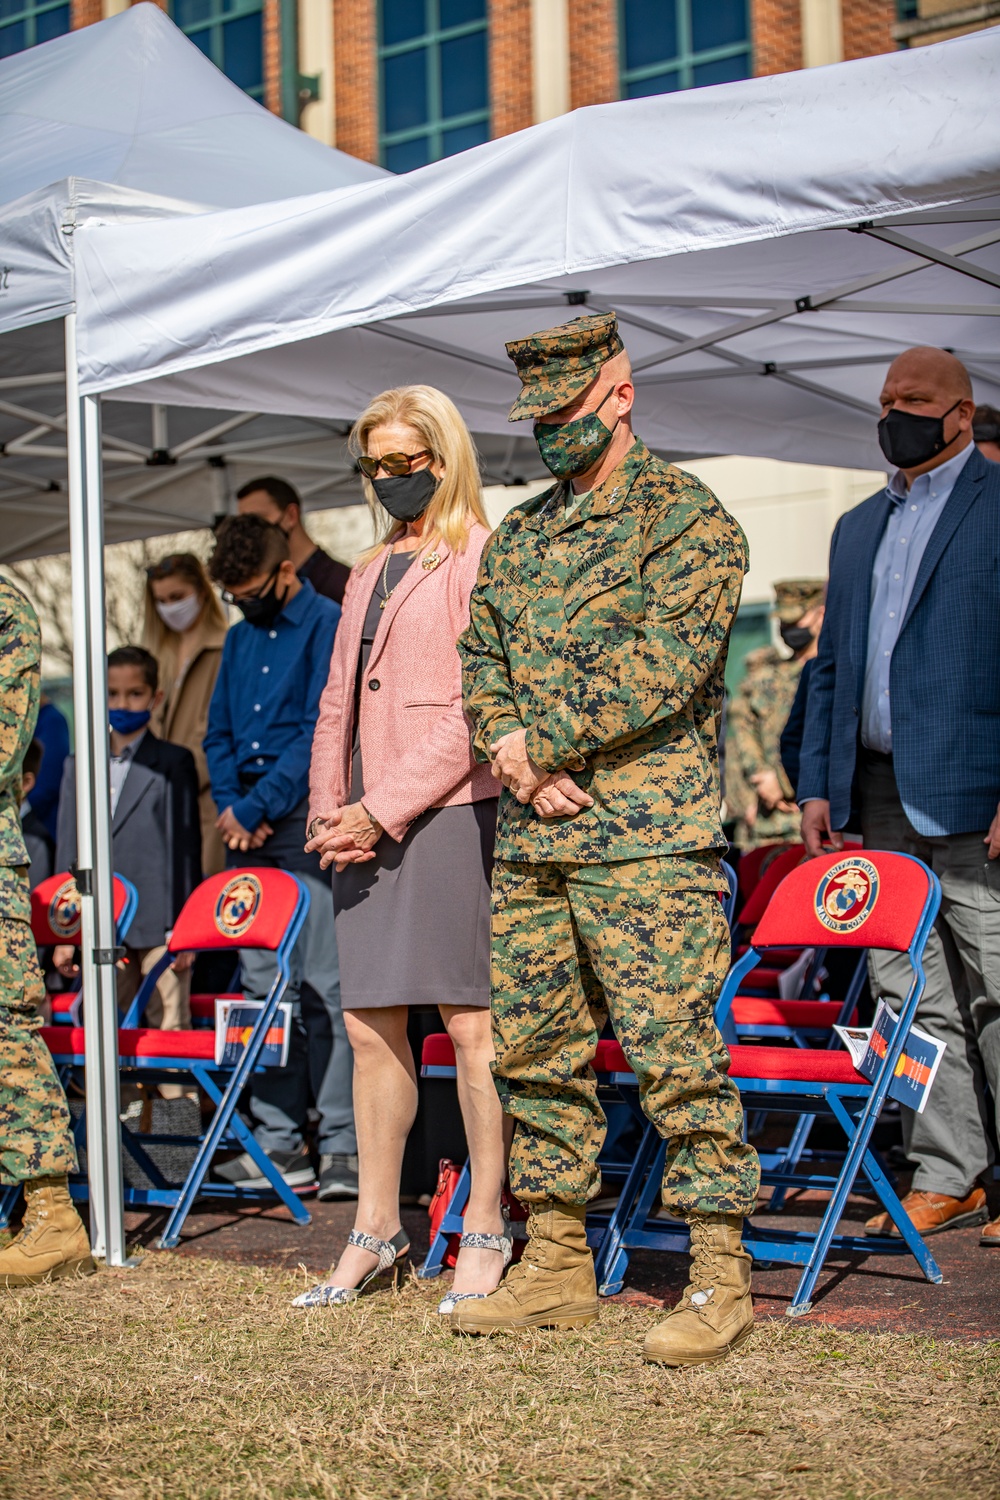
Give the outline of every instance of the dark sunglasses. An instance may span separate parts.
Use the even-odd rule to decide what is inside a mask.
[[[177,555],[170,555],[146,567],[146,576],[151,580],[158,580],[170,576],[176,569],[176,565],[179,559]]]
[[[370,479],[374,479],[381,467],[389,476],[400,477],[410,474],[415,460],[422,458],[433,458],[432,453],[428,450],[421,450],[413,454],[393,453],[386,454],[378,458],[366,455],[359,458],[358,463],[361,470]]]

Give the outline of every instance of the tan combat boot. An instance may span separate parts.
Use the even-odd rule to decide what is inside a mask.
[[[587,1244],[584,1227],[585,1207],[551,1201],[531,1207],[528,1225],[528,1243],[521,1261],[511,1269],[498,1288],[485,1298],[461,1300],[450,1314],[453,1331],[482,1334],[504,1329],[534,1327],[575,1328],[598,1320],[597,1288],[592,1254]]]
[[[718,1362],[747,1341],[753,1328],[753,1312],[750,1291],[750,1255],[741,1247],[742,1218],[730,1215],[702,1215],[689,1218],[692,1263],[691,1280],[676,1308],[645,1337],[644,1356],[647,1361],[676,1366]]]
[[[20,1233],[0,1252],[0,1287],[11,1288],[35,1284],[65,1276],[91,1275],[96,1268],[90,1252],[89,1238],[69,1195],[66,1176],[52,1176],[24,1182],[26,1205]]]

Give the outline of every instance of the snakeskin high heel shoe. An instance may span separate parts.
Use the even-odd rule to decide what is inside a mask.
[[[501,1253],[503,1257],[502,1277],[512,1259],[513,1236],[510,1221],[504,1214],[504,1231],[501,1235],[470,1232],[462,1234],[460,1238],[460,1248],[469,1247],[496,1251]],[[440,1302],[437,1310],[440,1315],[448,1316],[459,1303],[468,1300],[477,1300],[486,1297],[489,1293],[472,1293],[450,1292]]]
[[[320,1283],[294,1299],[291,1306],[308,1308],[347,1304],[357,1299],[369,1284],[389,1270],[398,1269],[401,1262],[409,1255],[409,1237],[403,1228],[389,1240],[381,1240],[353,1228],[348,1237],[348,1243],[376,1255],[379,1263],[356,1287],[342,1287],[329,1282]]]

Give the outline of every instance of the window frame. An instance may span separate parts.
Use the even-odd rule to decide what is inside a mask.
[[[227,77],[223,64],[223,26],[230,22],[243,19],[251,15],[259,15],[261,26],[261,84],[255,88],[242,90],[251,98],[262,104],[265,100],[266,78],[264,47],[264,0],[230,0],[230,9],[222,9],[227,0],[211,0],[213,13],[208,19],[183,27],[176,18],[177,0],[170,0],[168,13],[172,19],[192,42],[196,34],[211,32],[211,51],[202,53]]]
[[[387,45],[383,43],[384,4],[377,0],[377,42],[379,157],[384,166],[389,148],[422,139],[428,140],[428,163],[444,157],[443,141],[444,133],[485,122],[488,132],[491,121],[489,2],[484,0],[483,18],[444,28],[440,23],[440,0],[423,0],[425,31],[404,41]],[[485,38],[486,108],[451,116],[442,115],[440,52],[442,43],[481,33]],[[419,125],[396,131],[386,130],[385,87],[385,60],[418,51],[427,51],[427,119]]]
[[[37,17],[65,7],[69,16],[69,22],[66,31],[55,35],[68,35],[72,27],[71,0],[21,0],[20,9],[14,14],[0,19],[0,32],[25,22],[26,40],[24,46],[5,56],[18,55],[32,47],[39,44],[37,34]],[[55,36],[46,40],[54,40]]]
[[[700,0],[676,0],[678,47],[676,57],[630,69],[625,66],[627,51],[626,0],[618,0],[619,45],[619,85],[622,99],[647,96],[629,96],[628,85],[674,71],[679,78],[677,93],[694,88],[693,74],[696,67],[745,55],[748,63],[748,77],[753,76],[753,53],[751,0],[745,0],[747,21],[745,41],[699,51],[693,49],[692,7]]]

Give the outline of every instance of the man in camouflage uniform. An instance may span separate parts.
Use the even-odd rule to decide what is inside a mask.
[[[815,656],[824,612],[824,583],[823,579],[801,579],[776,582],[774,587],[781,638],[794,654],[785,658],[772,646],[748,654],[744,679],[729,706],[727,726],[727,767],[735,767],[736,777],[751,789],[752,797],[743,808],[734,841],[742,851],[768,844],[798,841],[800,816],[792,787],[780,760],[779,740],[794,701],[797,685],[805,662]]]
[[[18,816],[22,762],[33,735],[38,713],[41,645],[37,616],[26,597],[5,579],[0,579],[0,1184],[23,1184],[26,1205],[21,1231],[0,1253],[0,1288],[22,1286],[68,1274],[89,1274],[94,1268],[87,1235],[68,1193],[67,1176],[77,1165],[67,1101],[48,1050],[38,1034],[43,987],[31,931],[27,855]]]
[[[646,1357],[676,1365],[719,1359],[748,1336],[752,1323],[748,1259],[740,1244],[742,1220],[754,1207],[759,1180],[758,1157],[742,1138],[743,1112],[712,1012],[729,962],[729,936],[719,900],[721,833],[716,738],[728,638],[748,557],[742,531],[701,483],[653,457],[630,429],[634,388],[614,314],[587,317],[506,346],[524,385],[510,417],[532,416],[542,457],[561,482],[509,514],[485,549],[468,628],[459,643],[474,749],[502,781],[493,886],[493,1023],[498,1089],[516,1128],[511,1161],[511,1188],[530,1208],[529,1247],[520,1265],[486,1298],[459,1302],[452,1325],[470,1333],[517,1326],[579,1326],[597,1317],[596,1282],[584,1230],[585,1206],[601,1189],[597,1160],[606,1130],[591,1063],[607,1016],[638,1077],[644,1109],[668,1142],[662,1202],[691,1225],[693,1280],[678,1308],[646,1341]]]

